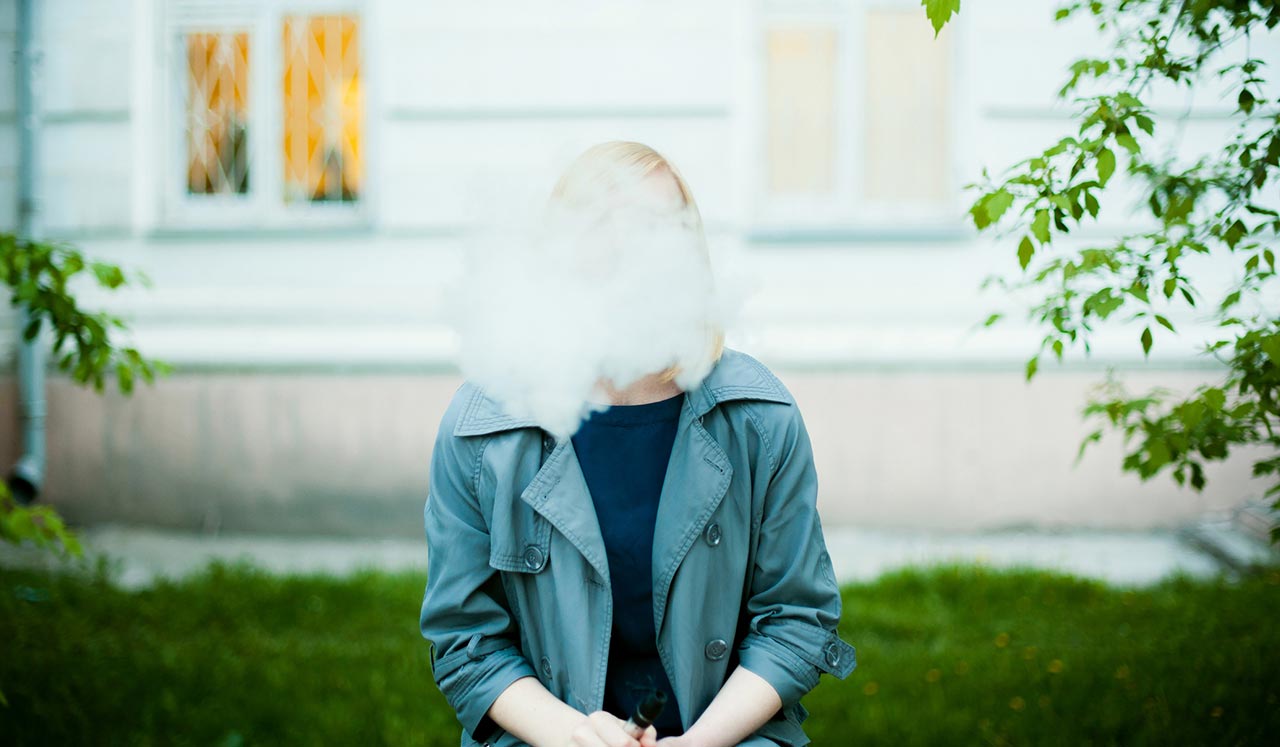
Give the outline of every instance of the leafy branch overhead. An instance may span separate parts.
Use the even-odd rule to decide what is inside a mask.
[[[29,321],[23,332],[24,340],[34,340],[46,324],[53,332],[53,352],[60,370],[68,372],[77,383],[92,384],[98,393],[104,390],[106,374],[114,373],[121,392],[130,393],[137,377],[151,384],[156,375],[170,372],[173,368],[164,362],[144,358],[135,347],[117,345],[112,332],[126,330],[126,324],[120,317],[103,312],[84,311],[67,286],[74,277],[87,271],[101,287],[114,290],[126,285],[128,280],[120,267],[104,262],[87,260],[77,249],[57,244],[25,241],[11,234],[2,234],[0,238],[0,281],[11,289],[11,306],[26,308]],[[139,273],[138,280],[149,286],[149,279]]]
[[[88,274],[100,287],[116,290],[129,282],[121,268],[105,262],[87,260],[78,250],[57,244],[27,241],[11,234],[0,234],[0,282],[10,289],[10,305],[25,310],[27,322],[23,332],[24,341],[36,340],[45,326],[53,332],[52,350],[61,371],[69,372],[73,380],[103,392],[107,374],[114,373],[121,393],[131,394],[136,377],[152,384],[156,376],[172,371],[170,364],[145,358],[135,347],[119,345],[113,333],[127,329],[125,321],[109,313],[84,311],[68,286],[77,275]],[[0,540],[17,545],[26,542],[67,555],[82,555],[78,540],[51,506],[21,506],[4,482],[0,482]],[[149,283],[147,277],[139,275],[140,282]]]
[[[1224,381],[1179,398],[1163,388],[1134,399],[1111,378],[1083,411],[1136,442],[1122,465],[1145,480],[1168,467],[1175,481],[1201,491],[1205,485],[1204,462],[1224,459],[1232,446],[1265,445],[1272,454],[1280,450],[1280,403],[1280,317],[1262,303],[1276,274],[1274,246],[1280,229],[1274,194],[1280,159],[1280,101],[1267,81],[1265,62],[1250,55],[1250,42],[1280,25],[1280,4],[1245,0],[1094,0],[1075,2],[1057,11],[1057,20],[1086,15],[1114,44],[1105,56],[1075,60],[1057,97],[1075,105],[1077,128],[1042,151],[1011,166],[996,180],[985,171],[969,214],[978,230],[1002,229],[1014,237],[1020,274],[1013,280],[990,276],[986,281],[1017,291],[1032,289],[1038,299],[1028,316],[1046,330],[1037,353],[1026,362],[1026,378],[1033,378],[1047,349],[1060,361],[1066,349],[1079,345],[1087,356],[1095,329],[1105,322],[1137,322],[1136,340],[1147,357],[1159,336],[1179,333],[1171,319],[1196,313],[1215,330],[1203,348],[1227,369]],[[1180,137],[1179,116],[1159,117],[1146,103],[1157,92],[1192,92],[1226,86],[1232,106],[1228,137],[1189,157]],[[1121,181],[1140,194],[1145,226],[1092,246],[1067,238],[1082,227],[1096,222],[1103,208],[1102,195]],[[1194,280],[1200,256],[1218,268],[1231,267],[1231,284],[1210,300]],[[1273,456],[1254,462],[1254,475],[1273,478],[1266,495],[1278,497],[1272,508],[1280,509],[1280,460]],[[1103,436],[1100,428],[1081,442],[1080,452]],[[1004,317],[998,313],[986,318],[987,327]],[[1279,525],[1272,530],[1273,541],[1280,540]]]
[[[20,506],[4,484],[0,482],[0,541],[17,544],[28,542],[40,548],[69,556],[82,556],[82,549],[77,538],[51,506]]]

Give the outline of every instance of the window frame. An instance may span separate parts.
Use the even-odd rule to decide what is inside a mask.
[[[865,37],[869,11],[887,10],[919,13],[921,25],[929,24],[918,0],[757,0],[753,5],[754,16],[747,25],[749,38],[745,44],[749,82],[743,109],[746,113],[749,163],[742,173],[749,174],[746,221],[748,235],[775,238],[797,235],[847,237],[866,235],[897,237],[960,234],[962,214],[960,164],[956,146],[961,140],[963,79],[962,19],[953,17],[942,34],[951,34],[948,50],[946,121],[944,131],[949,139],[944,177],[949,198],[934,203],[869,200],[864,194],[863,175],[868,122],[859,110],[867,94],[867,69],[862,41]],[[767,81],[768,60],[767,37],[772,28],[830,26],[836,33],[834,189],[828,194],[773,194],[770,187]]]
[[[372,214],[372,116],[369,13],[363,0],[183,0],[170,5],[161,25],[161,75],[164,82],[160,121],[164,154],[157,165],[160,196],[160,225],[165,229],[249,230],[291,228],[367,227]],[[360,195],[353,202],[286,202],[284,194],[283,121],[283,28],[286,15],[350,14],[359,20],[358,52],[363,104],[360,113],[362,167]],[[187,192],[186,111],[187,92],[186,35],[191,33],[248,31],[249,97],[249,187],[247,195],[194,195]]]

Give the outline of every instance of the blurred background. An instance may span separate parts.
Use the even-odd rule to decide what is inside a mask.
[[[1185,334],[1161,339],[1144,361],[1135,326],[1100,330],[1091,357],[1072,352],[1027,383],[1022,372],[1042,336],[998,289],[978,290],[987,274],[1015,270],[1015,238],[977,234],[966,214],[983,167],[1000,170],[1073,130],[1070,107],[1054,98],[1071,61],[1103,45],[1088,21],[1053,22],[1053,2],[1002,0],[971,3],[936,39],[919,3],[908,0],[781,2],[412,2],[408,0],[49,0],[38,3],[38,120],[35,151],[40,234],[151,277],[153,285],[106,292],[84,283],[82,303],[122,315],[139,350],[176,365],[176,372],[130,397],[93,394],[56,375],[47,380],[47,468],[41,497],[74,523],[117,522],[196,530],[418,536],[431,442],[443,408],[458,384],[455,335],[442,321],[439,292],[459,276],[474,204],[499,183],[549,185],[569,158],[601,139],[635,139],[653,146],[683,170],[699,202],[713,244],[761,282],[728,342],[769,364],[797,396],[812,432],[822,484],[821,508],[829,525],[965,529],[1021,525],[1138,529],[1175,526],[1260,496],[1246,454],[1209,467],[1205,493],[1121,473],[1122,443],[1110,433],[1073,468],[1077,444],[1091,429],[1079,415],[1087,388],[1114,365],[1136,386],[1189,387],[1220,375],[1216,362],[1198,353],[1195,318],[1175,319]],[[1221,138],[1232,101],[1180,95],[1150,102],[1156,113],[1190,112],[1179,135],[1192,150]],[[12,465],[23,450],[13,356],[21,334],[15,314],[0,330],[6,360],[0,384],[0,460]],[[16,221],[18,156],[13,78],[0,85],[0,225]],[[1080,243],[1141,224],[1113,198],[1096,224],[1071,237]],[[0,50],[16,47],[16,2],[0,1]],[[995,310],[1008,318],[988,329],[980,323]],[[1252,52],[1276,58],[1274,38]]]
[[[86,268],[67,285],[84,309],[118,316],[128,327],[113,340],[173,366],[151,384],[109,369],[101,393],[53,365],[48,328],[26,345],[21,303],[0,310],[0,469],[27,512],[0,490],[0,740],[15,744],[457,744],[459,724],[431,680],[428,649],[415,627],[428,557],[421,526],[432,446],[444,409],[462,380],[442,294],[458,282],[480,217],[507,193],[545,194],[571,158],[600,140],[640,140],[668,157],[692,185],[719,266],[758,281],[726,343],[764,361],[798,398],[816,452],[820,512],[845,601],[840,633],[859,650],[856,673],[805,698],[817,744],[1271,744],[1277,729],[1280,574],[1268,542],[1271,477],[1252,474],[1276,449],[1232,444],[1228,459],[1206,462],[1203,492],[1176,484],[1167,468],[1147,482],[1121,466],[1134,447],[1109,428],[1076,464],[1080,444],[1101,423],[1081,416],[1092,387],[1113,371],[1136,393],[1159,385],[1183,394],[1229,373],[1201,344],[1222,334],[1207,307],[1172,306],[1144,356],[1141,321],[1097,326],[1089,356],[1074,346],[1025,373],[1049,326],[1027,318],[1037,296],[981,287],[991,274],[1016,278],[1029,237],[974,225],[997,212],[968,186],[1078,132],[1081,112],[1057,95],[1074,60],[1107,53],[1114,41],[1084,11],[1060,20],[1044,0],[818,0],[0,0],[0,57],[16,63],[0,84],[0,265],[18,300],[32,298],[18,265],[39,252],[13,236],[40,239],[124,269]],[[1243,112],[1275,108],[1274,80],[1246,95],[1208,73],[1197,86],[1158,85],[1142,92],[1156,135],[1140,135],[1144,153],[1222,156]],[[1066,253],[1161,227],[1136,180],[1118,168],[1096,219],[1053,231],[1053,249]],[[73,574],[29,541],[49,527],[55,508],[99,561],[95,575]],[[1221,252],[1182,258],[1200,291],[1213,300],[1241,281],[1244,256]],[[1103,0],[1092,4],[1132,15],[1252,8],[1280,19],[1274,4]],[[1258,234],[1218,240],[1252,247],[1254,271],[1275,263],[1264,211],[1248,217]],[[1275,70],[1280,43],[1256,18],[1246,51]],[[1268,170],[1280,169],[1280,136],[1272,135],[1257,206],[1280,208]],[[1262,372],[1280,370],[1280,332],[1254,358]],[[1271,324],[1280,302],[1270,285],[1252,297]],[[960,9],[937,33],[925,10]],[[530,307],[520,324],[564,323]]]

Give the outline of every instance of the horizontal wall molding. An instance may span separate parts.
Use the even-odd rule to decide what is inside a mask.
[[[628,119],[690,119],[729,118],[730,110],[726,107],[713,106],[709,107],[627,107],[605,108],[584,107],[522,108],[497,108],[487,107],[465,108],[397,108],[389,110],[386,115],[389,121],[402,122],[535,120]]]
[[[940,225],[936,226],[918,225],[902,227],[898,226],[852,226],[764,228],[753,229],[746,232],[743,237],[746,244],[795,245],[818,244],[825,246],[835,244],[902,243],[935,243],[946,244],[968,242],[974,240],[974,233],[957,220],[954,225]]]
[[[105,109],[103,110],[47,110],[40,113],[40,125],[93,124],[114,124],[129,123],[131,116],[128,109]],[[15,110],[0,111],[0,125],[13,125],[17,123],[17,116]]]
[[[144,356],[160,358],[176,367],[166,378],[214,374],[279,375],[302,373],[338,376],[394,374],[460,375],[458,361],[452,357],[424,357],[419,360],[376,360],[339,362],[313,361],[238,361],[231,357],[216,361],[175,360],[171,357],[153,356],[150,350],[142,350]],[[1023,374],[1025,359],[955,360],[871,360],[867,359],[821,360],[753,354],[776,372],[813,373],[889,373],[912,374],[948,373],[983,374]],[[1120,374],[1135,373],[1185,372],[1228,373],[1222,365],[1210,360],[1164,360],[1148,362],[1113,359],[1102,360],[1045,362],[1027,385],[1034,386],[1037,381],[1052,377],[1094,373],[1101,377],[1112,367]],[[16,356],[0,356],[0,376],[13,375]],[[51,363],[47,370],[49,376],[70,378]],[[108,387],[115,388],[114,375],[108,375]]]
[[[997,120],[1039,120],[1060,121],[1075,120],[1078,115],[1078,109],[1068,103],[1057,106],[987,106],[982,109],[982,117]],[[1150,110],[1156,120],[1227,121],[1233,119],[1235,110],[1224,107],[1203,107],[1190,110],[1167,107],[1155,107]]]

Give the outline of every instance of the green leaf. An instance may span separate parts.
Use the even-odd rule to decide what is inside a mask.
[[[1223,239],[1231,249],[1234,249],[1241,239],[1248,234],[1248,229],[1241,220],[1237,219],[1224,232]]]
[[[1003,188],[989,195],[985,202],[985,210],[989,223],[996,223],[1014,202],[1014,195]]]
[[[1239,109],[1247,114],[1251,113],[1256,100],[1253,94],[1247,88],[1243,88],[1238,97],[1238,103]]]
[[[1083,310],[1085,314],[1092,314],[1104,319],[1123,305],[1124,301],[1120,296],[1113,294],[1112,288],[1102,288],[1088,297],[1083,304]]]
[[[936,38],[941,30],[950,19],[952,15],[959,12],[961,0],[921,0],[921,4],[925,7],[926,14],[934,29]]]
[[[992,314],[984,321],[983,326],[986,327],[990,327],[1004,315],[1001,313],[997,312]]]
[[[1280,335],[1273,335],[1262,340],[1260,346],[1264,353],[1273,365],[1280,366]]]
[[[1171,331],[1176,332],[1175,328],[1168,319],[1162,315],[1156,314],[1155,317],[1158,323],[1159,323]]]
[[[1027,381],[1031,380],[1037,371],[1038,367],[1038,355],[1028,360],[1025,367],[1025,377]]]
[[[1131,109],[1135,109],[1142,108],[1143,105],[1140,99],[1126,91],[1121,91],[1115,95],[1115,101],[1118,106]],[[1105,62],[1100,72],[1106,72],[1107,67]]]
[[[1167,445],[1165,441],[1152,439],[1148,443],[1147,451],[1149,456],[1149,467],[1153,472],[1170,462],[1170,453]]]
[[[99,283],[104,286],[114,289],[124,284],[125,280],[123,273],[119,267],[114,265],[102,262],[93,262],[92,269]]]
[[[132,369],[123,362],[116,363],[116,369],[118,380],[118,384],[122,393],[127,394],[132,393],[134,377]]]
[[[1048,243],[1050,237],[1049,226],[1049,211],[1042,209],[1037,211],[1031,226],[1032,233],[1038,241],[1042,244]]]
[[[1126,133],[1118,133],[1116,137],[1117,144],[1123,147],[1131,153],[1135,154],[1141,151],[1141,149],[1135,138]]]
[[[1017,254],[1020,266],[1024,271],[1034,253],[1034,246],[1030,237],[1024,235],[1019,245]]]
[[[1145,327],[1140,338],[1143,347],[1144,357],[1148,355],[1152,345],[1152,335],[1149,327]]]
[[[972,217],[975,227],[980,231],[986,229],[991,223],[986,208],[986,203],[989,198],[984,196],[976,200],[971,207],[969,212]]]
[[[1004,188],[982,195],[974,202],[969,211],[977,228],[981,230],[998,221],[1012,204],[1014,200],[1014,196]]]
[[[23,339],[28,342],[34,340],[39,333],[42,322],[41,317],[37,316],[29,321],[24,330]]]
[[[1114,153],[1109,148],[1102,148],[1098,154],[1097,159],[1097,171],[1100,184],[1105,186],[1115,171],[1116,165],[1116,161]]]

